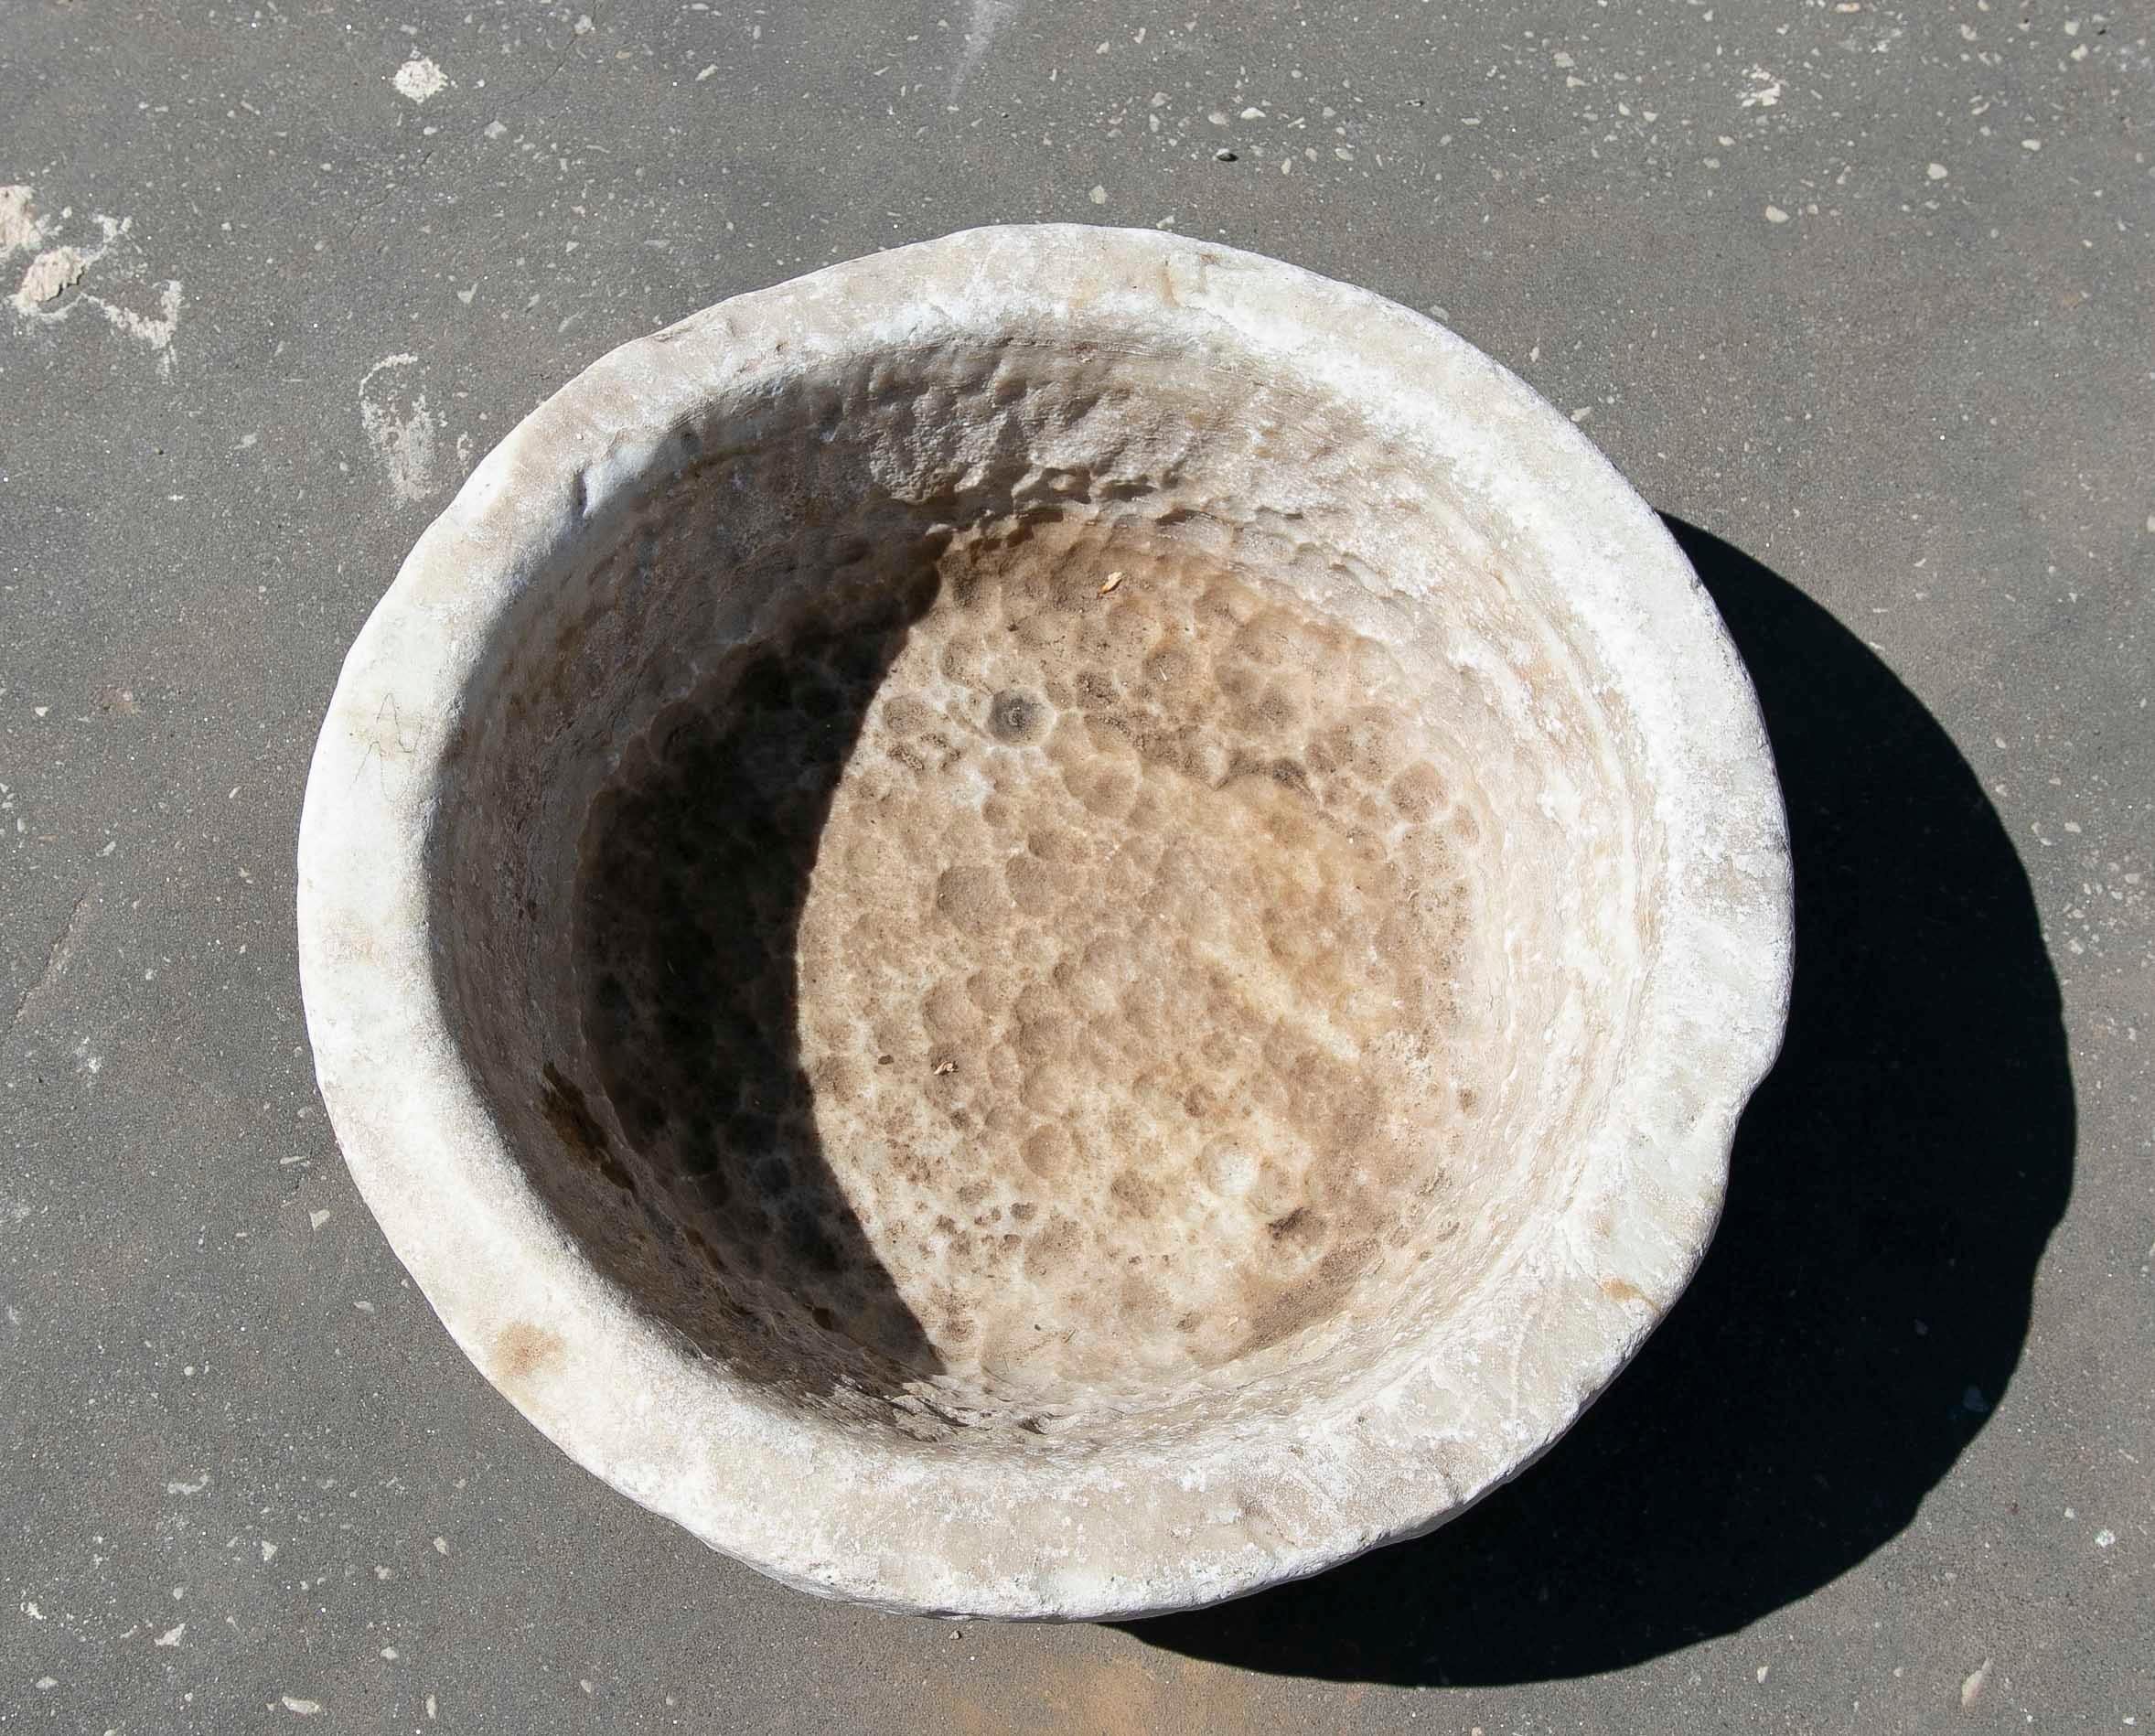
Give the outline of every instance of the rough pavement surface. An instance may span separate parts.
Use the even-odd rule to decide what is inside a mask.
[[[2155,8],[2035,0],[1153,8],[999,0],[919,5],[100,5],[15,0],[0,23],[0,1730],[363,1731],[2101,1730],[2155,1724],[2155,1189],[2150,1188],[2155,370]],[[294,972],[292,847],[308,752],[342,652],[419,530],[499,434],[594,356],[717,299],[839,258],[980,222],[1038,218],[1161,224],[1274,253],[1435,312],[1578,417],[1686,538],[1759,680],[1793,809],[1801,958],[1788,1056],[1745,1121],[1723,1232],[1690,1295],[1610,1397],[1539,1466],[1436,1537],[1223,1612],[1125,1628],[956,1628],[809,1602],[702,1549],[567,1463],[482,1383],[406,1281],[348,1184],[313,1089]]]

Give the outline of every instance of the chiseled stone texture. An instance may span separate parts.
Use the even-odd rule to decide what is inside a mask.
[[[1753,697],[1710,605],[1654,517],[1563,417],[1450,332],[1367,295],[1254,256],[1159,233],[1039,227],[973,231],[843,265],[725,304],[604,359],[512,433],[423,540],[351,652],[316,754],[301,838],[302,968],[321,1084],[355,1175],[393,1244],[466,1352],[521,1409],[581,1463],[720,1548],[804,1589],[927,1612],[1064,1618],[1158,1611],[1232,1596],[1436,1525],[1549,1446],[1667,1311],[1711,1235],[1735,1115],[1774,1055],[1786,1001],[1790,913],[1782,814]]]

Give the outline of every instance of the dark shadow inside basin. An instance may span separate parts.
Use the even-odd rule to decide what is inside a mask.
[[[593,808],[573,923],[583,1030],[600,1083],[633,1147],[671,1197],[665,1219],[685,1237],[748,1325],[818,1343],[820,1354],[781,1359],[787,1380],[845,1381],[881,1393],[941,1372],[941,1361],[883,1264],[822,1152],[799,1039],[795,940],[830,803],[891,659],[936,590],[938,536],[915,541],[913,569],[845,615],[808,616],[789,632],[742,646],[693,694],[661,715]]]

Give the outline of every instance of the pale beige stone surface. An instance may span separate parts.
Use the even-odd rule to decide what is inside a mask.
[[[1547,1448],[1674,1302],[1712,1232],[1735,1115],[1774,1054],[1786,1002],[1790,909],[1780,803],[1751,692],[1710,605],[1654,516],[1564,418],[1450,332],[1370,295],[1254,256],[1155,232],[1038,227],[975,231],[849,263],[724,305],[606,358],[523,423],[426,534],[351,651],[316,752],[301,832],[301,963],[320,1080],[354,1174],[398,1252],[473,1361],[564,1451],[712,1543],[801,1588],[901,1608],[1012,1616],[1130,1614],[1229,1597],[1436,1525]]]

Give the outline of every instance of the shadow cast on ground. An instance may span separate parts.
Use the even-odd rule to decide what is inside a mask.
[[[1758,690],[1789,809],[1796,902],[1796,966],[1786,1046],[1739,1126],[1725,1217],[1694,1285],[1637,1359],[1561,1443],[1527,1473],[1438,1532],[1303,1582],[1208,1611],[1129,1624],[1160,1647],[1276,1674],[1402,1684],[1504,1684],[1614,1670],[1741,1627],[1825,1585],[1897,1535],[1981,1427],[2014,1371],[2026,1333],[2033,1270],[2071,1189],[2075,1112],[2058,993],[2024,870],[1975,775],[1928,712],[1860,641],[1786,582],[1709,533],[1667,520],[1720,607]]]

